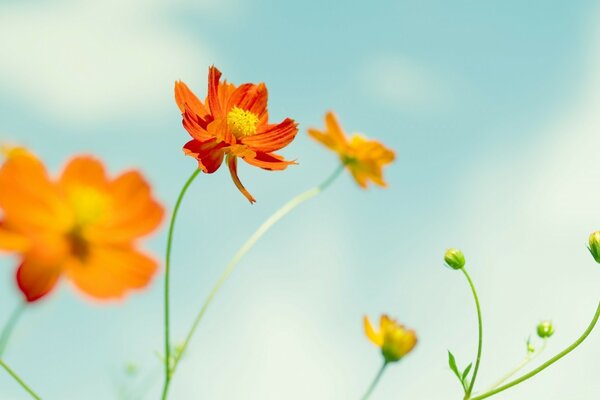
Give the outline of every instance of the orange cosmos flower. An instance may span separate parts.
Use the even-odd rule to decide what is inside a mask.
[[[376,140],[369,140],[358,134],[354,135],[348,140],[334,113],[328,112],[325,117],[325,130],[311,129],[308,130],[309,135],[319,142],[338,154],[343,164],[345,164],[357,183],[364,189],[367,189],[369,180],[382,187],[386,186],[383,176],[382,170],[383,166],[392,162],[395,158],[395,153]]]
[[[380,328],[379,332],[375,332],[368,318],[364,316],[364,326],[365,332],[370,341],[380,348],[383,356],[386,362],[394,362],[398,361],[407,354],[415,347],[417,340],[416,334],[414,330],[408,330],[402,325],[391,319],[386,315],[380,316]]]
[[[0,168],[0,209],[3,213],[0,223],[0,249],[20,255],[20,264],[17,270],[17,283],[27,300],[32,302],[41,298],[52,290],[61,276],[65,277],[83,292],[94,298],[101,299],[121,298],[130,290],[144,288],[158,269],[156,261],[144,253],[137,250],[135,244],[137,239],[154,231],[163,219],[163,207],[151,196],[151,188],[138,171],[128,171],[114,178],[108,178],[101,162],[89,156],[79,156],[71,159],[58,179],[52,180],[40,160],[24,149],[5,152],[7,159]]]
[[[184,154],[196,158],[200,169],[206,173],[214,173],[226,159],[233,181],[237,187],[251,203],[256,202],[251,194],[245,189],[237,175],[237,159],[241,158],[249,164],[268,170],[283,170],[294,161],[288,161],[273,152],[281,149],[289,144],[297,134],[297,124],[289,117],[278,124],[269,124],[267,108],[267,89],[264,83],[255,84],[247,83],[237,86],[220,80],[221,72],[213,65],[209,68],[208,85],[208,93],[205,102],[200,101],[182,81],[175,82],[175,99],[183,117],[183,125],[193,139],[184,145]]]

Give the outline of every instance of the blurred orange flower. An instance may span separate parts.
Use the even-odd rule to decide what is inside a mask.
[[[394,362],[399,360],[411,351],[415,346],[417,342],[416,334],[414,330],[408,330],[402,325],[391,319],[386,315],[380,316],[380,331],[376,332],[369,321],[368,317],[364,316],[364,326],[365,332],[370,341],[380,348],[383,356],[386,362]]]
[[[136,249],[135,243],[137,239],[154,231],[159,225],[163,217],[163,208],[152,196],[150,186],[138,171],[128,171],[113,179],[107,177],[103,164],[90,156],[79,156],[71,159],[58,179],[54,180],[50,178],[44,166],[38,158],[24,149],[5,151],[7,158],[0,168],[0,209],[3,213],[0,223],[0,250],[17,253],[21,258],[17,273],[18,285],[28,301],[32,302],[41,298],[53,289],[60,277],[64,276],[83,292],[96,299],[108,299],[121,298],[129,291],[147,286],[157,269],[157,261]]]
[[[384,165],[391,163],[395,158],[395,153],[376,140],[370,140],[358,134],[354,135],[348,140],[334,113],[328,112],[325,117],[325,130],[311,129],[308,130],[309,135],[319,142],[338,154],[342,163],[345,164],[357,183],[364,189],[367,189],[369,180],[382,187],[386,186],[385,180],[384,182],[382,169]]]
[[[209,69],[208,82],[208,94],[205,102],[200,101],[182,81],[175,82],[175,100],[182,113],[184,127],[193,138],[183,146],[185,154],[196,158],[200,169],[206,173],[213,173],[219,168],[225,158],[235,185],[251,203],[256,202],[251,194],[245,189],[237,175],[237,158],[241,158],[251,165],[268,170],[283,170],[294,161],[288,161],[273,152],[281,149],[289,144],[297,134],[297,124],[289,117],[278,124],[268,124],[267,102],[268,94],[264,83],[255,84],[247,83],[237,86],[220,80],[221,73],[214,65]]]

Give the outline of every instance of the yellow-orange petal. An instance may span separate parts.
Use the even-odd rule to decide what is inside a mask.
[[[157,270],[157,262],[152,258],[130,247],[104,246],[91,246],[88,257],[83,260],[73,259],[69,262],[66,271],[66,275],[73,284],[84,293],[96,299],[118,299],[123,297],[130,291],[147,287]]]
[[[164,215],[164,208],[152,197],[151,187],[139,171],[132,170],[124,173],[108,184],[106,193],[111,199],[111,211],[103,218],[87,230],[86,238],[95,243],[111,243],[128,242],[153,232],[160,224]]]
[[[227,162],[233,182],[241,193],[246,197],[251,204],[256,202],[255,198],[251,195],[241,182],[237,174],[237,157],[228,155],[227,158]]]
[[[383,345],[383,337],[380,333],[376,333],[370,321],[366,315],[363,319],[365,333],[369,340],[376,345],[380,347]]]
[[[93,187],[104,190],[108,184],[108,180],[103,163],[97,159],[91,156],[77,156],[69,160],[62,173],[59,180],[60,184],[67,190],[76,187],[84,186]]]
[[[27,152],[7,159],[0,168],[0,208],[3,212],[5,223],[10,226],[12,230],[22,233],[34,233],[47,230],[52,231],[60,231],[65,229],[70,222],[68,209],[65,205],[61,194],[54,183],[50,181],[44,165],[32,154]]]
[[[26,236],[11,231],[4,228],[0,222],[0,250],[6,251],[17,252],[22,252],[26,250],[30,247],[30,240]]]

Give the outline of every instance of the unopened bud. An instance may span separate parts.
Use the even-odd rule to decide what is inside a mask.
[[[600,263],[600,231],[597,231],[592,233],[589,237],[589,243],[588,248],[590,252],[594,258],[597,263]]]
[[[551,321],[543,321],[538,324],[537,329],[537,333],[540,338],[544,339],[548,338],[552,336],[554,332],[554,328],[553,325]]]
[[[456,270],[464,268],[465,263],[465,259],[464,255],[460,250],[452,248],[447,250],[444,257],[444,260],[448,266]]]

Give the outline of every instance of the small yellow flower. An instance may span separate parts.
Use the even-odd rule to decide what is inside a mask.
[[[384,314],[380,318],[380,329],[377,333],[366,315],[364,318],[364,327],[366,335],[372,343],[381,348],[382,354],[386,362],[394,362],[398,361],[411,351],[415,346],[417,342],[416,331],[407,329],[403,325],[399,324]]]
[[[378,141],[368,139],[358,134],[353,135],[349,140],[333,112],[328,112],[325,117],[325,129],[321,131],[317,129],[308,129],[308,134],[314,139],[324,145],[331,150],[338,154],[340,160],[346,167],[361,188],[366,189],[370,180],[378,186],[387,187],[383,177],[383,167],[395,160],[395,153]]]

